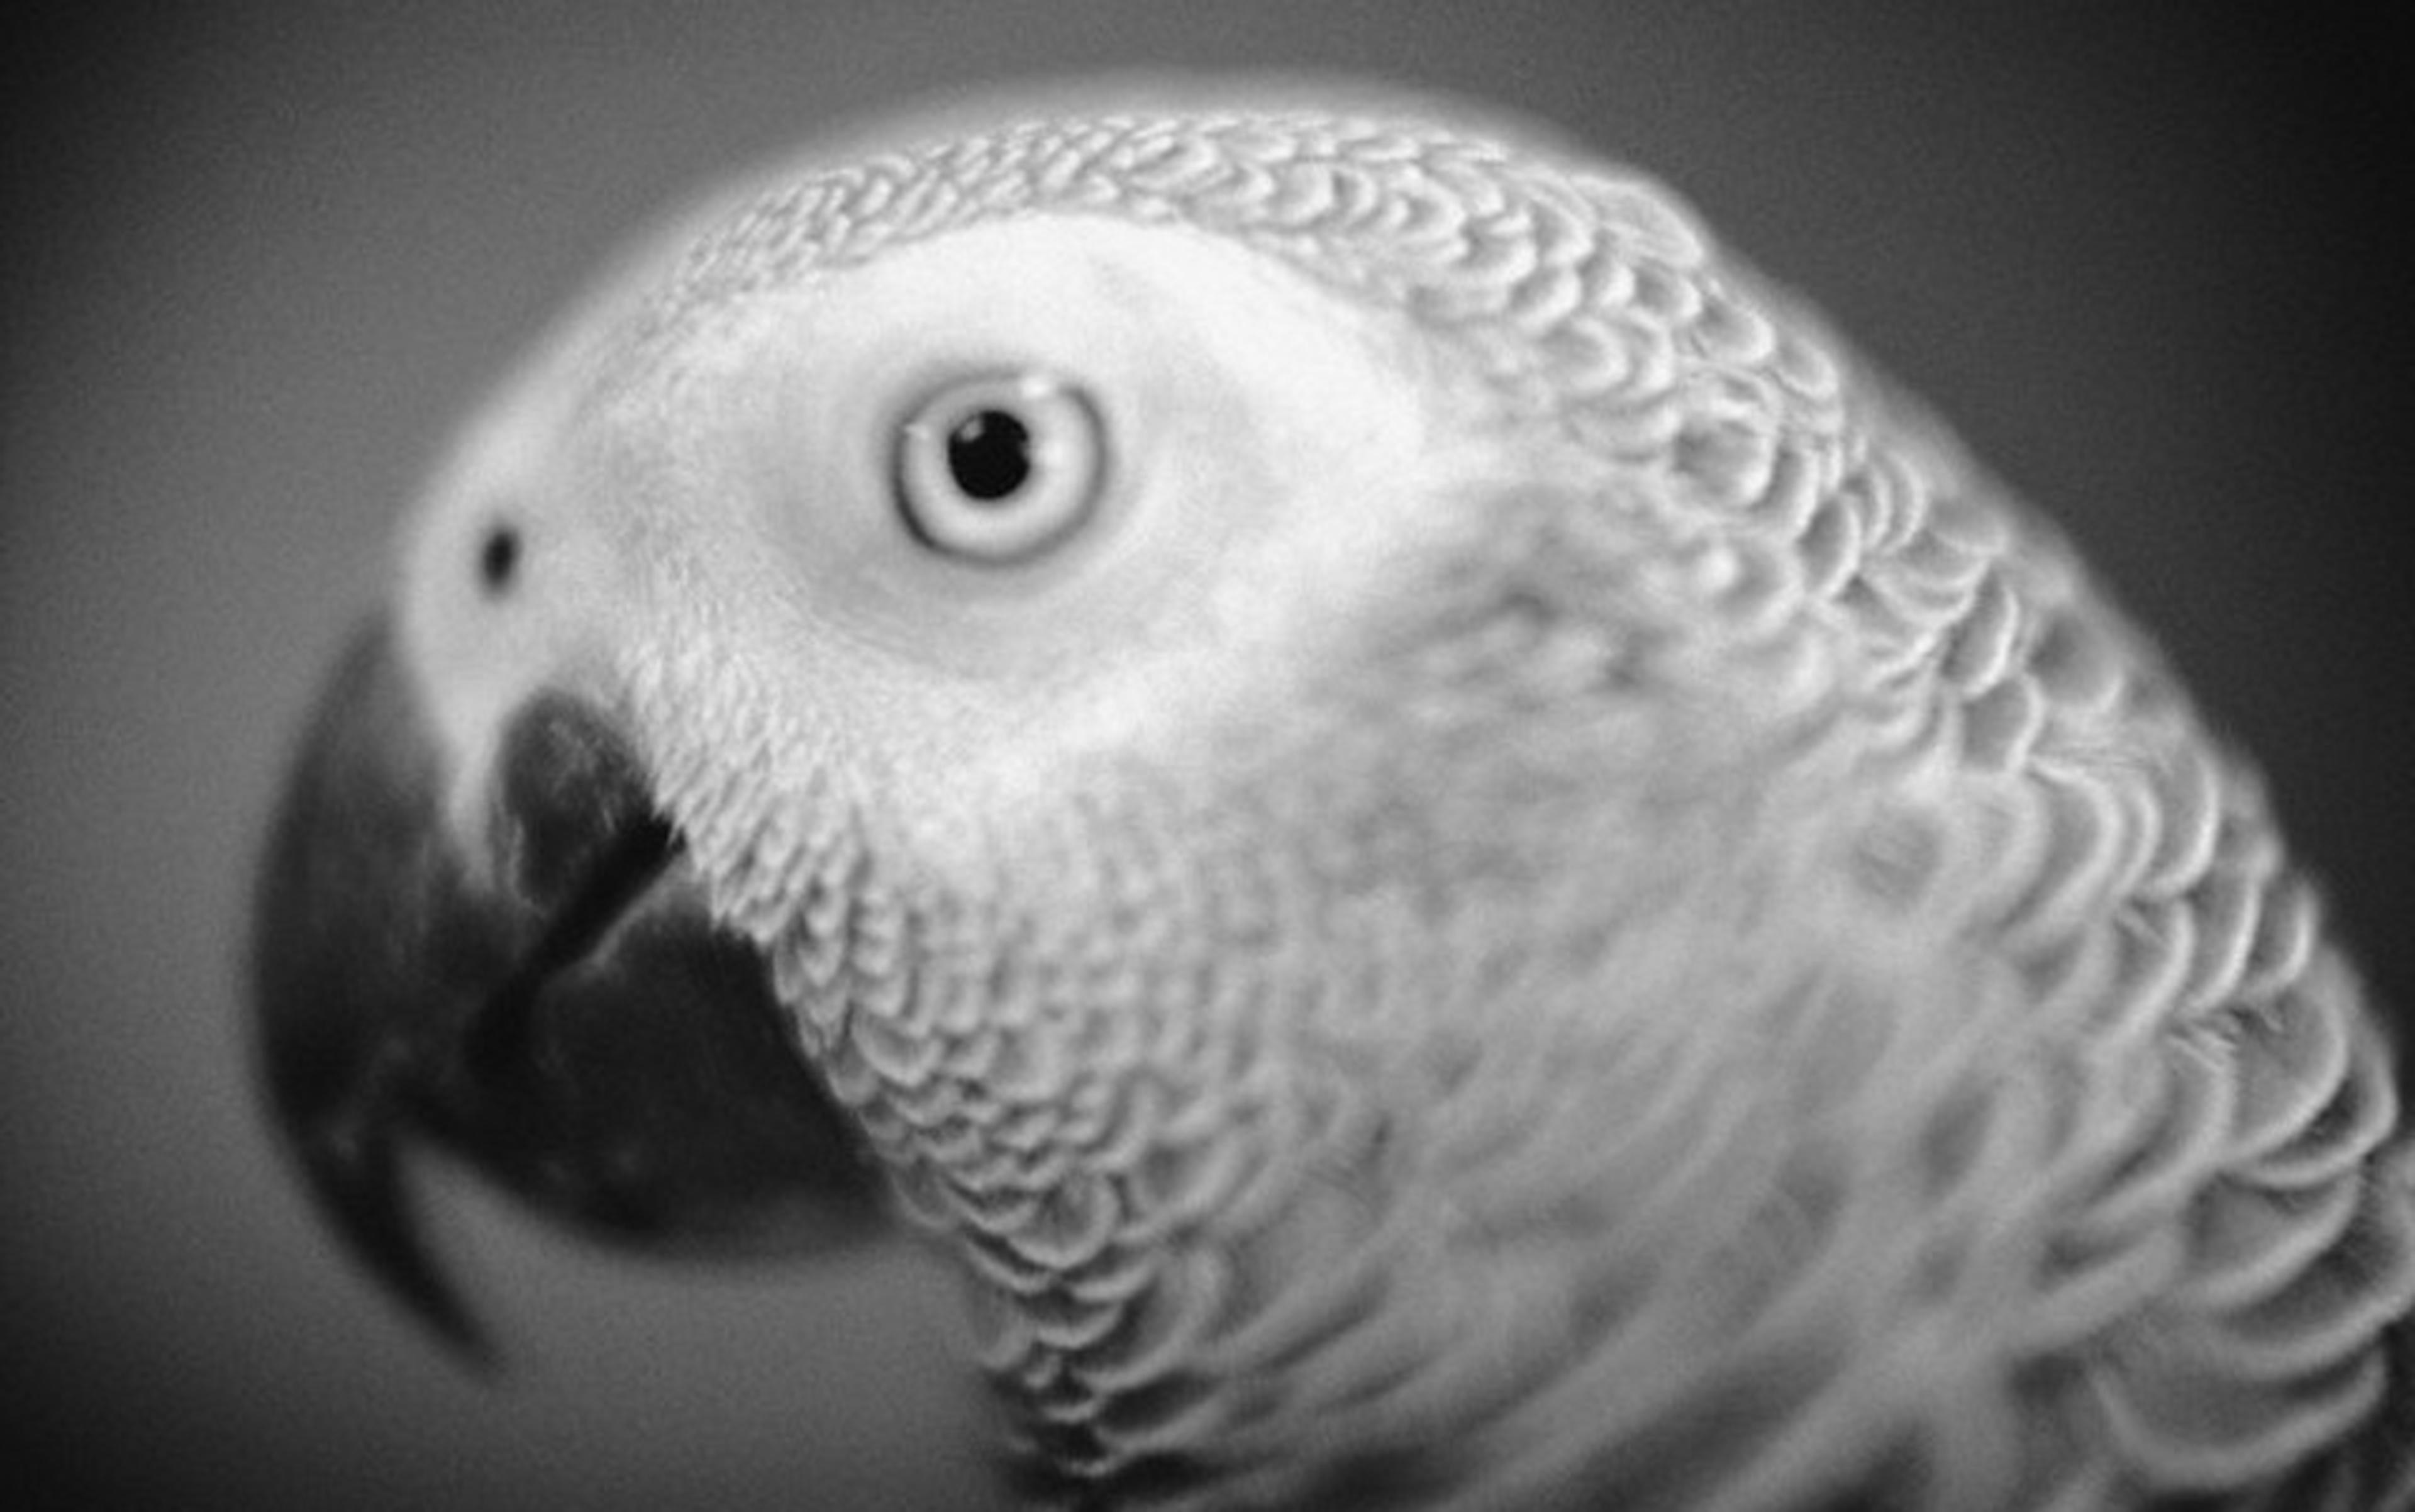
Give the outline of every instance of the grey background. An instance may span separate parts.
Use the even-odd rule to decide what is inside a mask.
[[[976,1408],[952,1370],[948,1293],[927,1265],[887,1253],[801,1272],[691,1273],[603,1258],[559,1243],[474,1191],[447,1205],[446,1243],[513,1347],[518,1370],[500,1389],[456,1372],[337,1262],[311,1228],[254,1117],[236,999],[245,876],[287,739],[344,624],[376,592],[387,522],[455,417],[615,240],[701,179],[866,110],[951,85],[1111,65],[1342,68],[1515,104],[1669,177],[1768,270],[1807,290],[2071,529],[2272,776],[2282,810],[2391,997],[2415,1004],[2410,703],[2408,308],[2409,49],[2369,9],[2292,6],[2259,22],[2193,7],[2008,7],[1556,4],[968,5],[892,2],[876,6],[208,6],[179,21],[85,9],[0,25],[0,1494],[188,1505],[952,1505],[976,1469]]]

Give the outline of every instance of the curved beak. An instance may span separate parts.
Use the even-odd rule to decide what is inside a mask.
[[[602,711],[561,694],[541,694],[515,711],[502,734],[480,839],[457,844],[442,825],[438,760],[387,631],[374,623],[355,638],[323,694],[280,804],[257,881],[251,952],[260,1063],[273,1114],[320,1208],[354,1256],[439,1333],[473,1358],[488,1354],[481,1331],[422,1240],[409,1172],[414,1145],[433,1146],[465,1161],[537,1208],[590,1235],[639,1249],[708,1253],[825,1250],[869,1235],[879,1223],[878,1188],[850,1132],[799,1055],[757,951],[713,927],[678,834],[654,810],[635,752]]]

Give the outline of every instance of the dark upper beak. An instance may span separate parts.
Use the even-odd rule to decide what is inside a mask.
[[[599,711],[560,694],[540,695],[513,714],[501,743],[482,854],[466,854],[445,837],[435,756],[387,633],[373,624],[349,648],[317,710],[276,819],[258,884],[251,950],[262,1069],[272,1109],[320,1205],[352,1252],[439,1332],[474,1355],[485,1350],[472,1318],[429,1256],[416,1226],[406,1160],[415,1141],[452,1152],[538,1208],[593,1235],[638,1247],[707,1251],[825,1248],[868,1234],[878,1221],[877,1187],[848,1130],[798,1055],[754,948],[712,928],[678,836],[654,811],[634,752]]]

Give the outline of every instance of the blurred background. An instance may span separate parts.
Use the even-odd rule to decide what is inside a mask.
[[[2405,292],[2415,136],[2408,38],[2390,7],[2005,7],[1555,3],[867,4],[215,5],[152,11],[20,5],[0,26],[0,1499],[14,1506],[961,1505],[978,1500],[979,1410],[953,1368],[950,1291],[925,1262],[885,1251],[804,1270],[698,1273],[599,1256],[555,1240],[474,1191],[444,1204],[443,1240],[515,1362],[500,1386],[456,1370],[343,1265],[315,1231],[255,1116],[238,998],[247,876],[289,739],[343,627],[378,591],[388,523],[461,411],[616,241],[706,178],[869,112],[967,86],[1106,67],[1339,69],[1514,105],[1667,177],[1763,268],[1808,292],[2068,528],[2272,777],[2281,809],[2386,995],[2415,1005],[2415,938],[2401,921],[2415,867],[2411,477],[2415,477],[2415,325]]]

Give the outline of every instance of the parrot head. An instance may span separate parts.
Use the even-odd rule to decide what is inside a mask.
[[[1661,677],[1663,643],[1719,573],[1642,542],[1670,532],[1641,510],[1568,524],[1540,501],[1617,482],[1528,387],[1553,376],[1448,323],[1401,318],[1423,249],[1382,218],[1285,247],[1145,189],[1208,141],[1182,118],[1044,121],[758,191],[583,309],[485,409],[416,505],[403,538],[395,593],[334,671],[284,797],[260,878],[253,954],[269,1100],[333,1228],[428,1321],[475,1349],[478,1330],[420,1237],[410,1174],[423,1152],[452,1158],[586,1234],[642,1250],[816,1250],[871,1233],[899,1205],[1047,1285],[1149,1258],[1131,1235],[1282,1152],[1252,1144],[1300,1112],[1364,1143],[1380,1114],[1347,1087],[1332,1107],[1284,1109],[1270,1084],[1295,1033],[1388,1055],[1425,994],[1349,978],[1411,970],[1473,928],[1489,959],[1512,950],[1494,917],[1539,904],[1527,886],[1577,843],[1629,859],[1598,906],[1643,891],[1672,773],[1743,759],[1735,732],[1780,724],[1774,675],[1738,677],[1647,721],[1560,692]],[[1488,143],[1366,125],[1326,147],[1340,195],[1405,144],[1503,171]],[[1687,709],[1764,707],[1686,766]],[[1631,577],[1615,619],[1555,624],[1556,604]],[[1683,221],[1637,198],[1635,240],[1688,237]],[[1172,1128],[1259,1127],[1225,1159]],[[1379,945],[1412,893],[1430,938]],[[1635,779],[1615,802],[1569,807],[1617,768]],[[1087,174],[1052,185],[1043,156],[1072,153]],[[1160,1182],[1163,1213],[1119,1189]],[[1296,207],[1312,229],[1349,206]]]
[[[816,1246],[862,1235],[883,1203],[873,1149],[831,1095],[832,1030],[797,1019],[866,973],[908,986],[916,887],[996,904],[1001,831],[1070,823],[1121,785],[1102,769],[1207,740],[1218,709],[1247,698],[1263,717],[1399,546],[1399,514],[1448,483],[1454,435],[1395,365],[1421,361],[1402,335],[1312,298],[1297,276],[1188,232],[1072,216],[964,228],[870,258],[823,255],[761,287],[728,288],[708,249],[522,375],[467,437],[412,519],[394,604],[364,627],[330,679],[280,809],[260,880],[254,952],[267,1091],[337,1231],[433,1324],[467,1343],[474,1325],[415,1237],[407,1161],[422,1145],[471,1163],[541,1209],[610,1242],[677,1250]],[[828,234],[860,217],[836,194],[783,232]]]
[[[2372,1404],[2337,1368],[2375,1340],[2372,1305],[2285,1366],[2150,1370],[2119,1330],[2181,1266],[2230,1265],[2190,1204],[2224,1180],[2337,1181],[2377,1296],[2415,1293],[2407,1202],[2350,1180],[2395,1117],[2353,983],[2270,844],[2256,798],[2059,541],[1648,179],[1421,117],[1223,106],[1027,114],[751,183],[610,279],[480,411],[408,518],[390,599],[339,663],[301,749],[261,870],[252,947],[264,1085],[309,1189],[353,1252],[438,1329],[474,1348],[481,1334],[420,1235],[415,1162],[450,1158],[578,1230],[640,1250],[811,1253],[905,1221],[960,1257],[982,1348],[1042,1485],[1110,1496],[1217,1487],[1255,1504],[1464,1495],[1503,1505],[1609,1486],[1658,1505],[1786,1486],[1834,1496],[1913,1462],[1926,1505],[1991,1506],[2060,1487],[2238,1484]],[[2263,1055],[2234,1001],[2338,1050],[2271,1053],[2265,1122],[2194,1082],[2210,1056]],[[2257,1285],[2222,1271],[2189,1306],[2245,1306],[2332,1251],[2253,1231]],[[2196,1407],[2280,1381],[2300,1392],[2248,1433]],[[2085,1368],[2029,1369],[2078,1340],[2109,1340]]]

